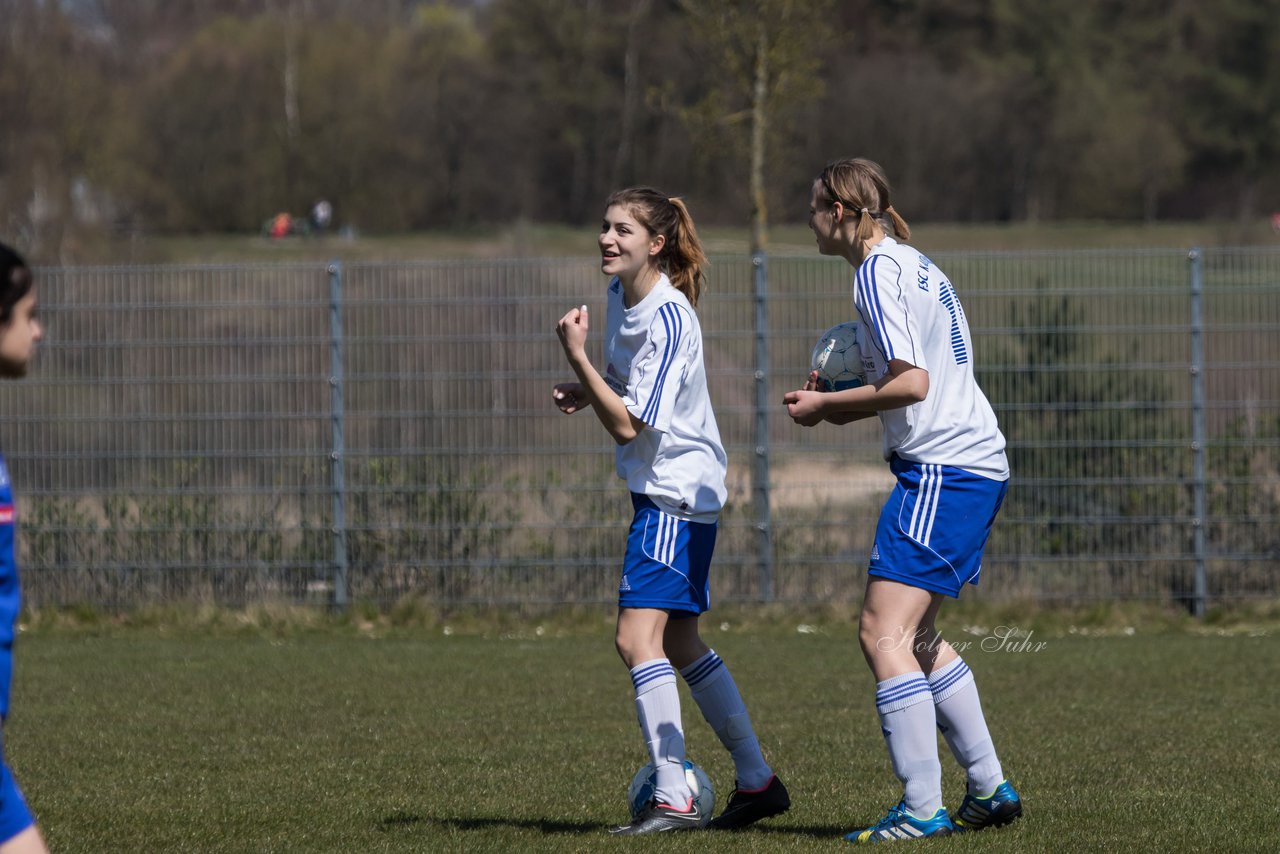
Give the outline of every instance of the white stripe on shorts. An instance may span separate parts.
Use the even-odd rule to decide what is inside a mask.
[[[941,466],[934,464],[923,464],[921,468],[921,478],[917,500],[913,510],[908,533],[911,538],[924,545],[929,543],[942,489],[942,475]]]
[[[673,564],[677,548],[677,541],[682,520],[659,510],[657,514],[657,525],[654,535],[652,551],[648,556],[666,566],[674,568]]]
[[[670,516],[664,513],[663,516],[667,523],[667,537],[664,550],[663,562],[669,566],[673,565],[680,520],[676,517]]]

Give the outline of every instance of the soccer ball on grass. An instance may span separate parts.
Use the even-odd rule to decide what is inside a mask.
[[[687,758],[684,762],[685,776],[701,818],[702,826],[711,820],[715,804],[715,793],[710,779],[703,769]],[[638,770],[631,781],[627,795],[630,814],[633,821],[652,799],[656,790],[656,768],[650,761]]]

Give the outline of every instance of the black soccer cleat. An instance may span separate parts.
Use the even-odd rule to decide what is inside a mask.
[[[723,812],[709,822],[709,827],[715,829],[733,829],[742,828],[760,820],[783,813],[790,808],[791,803],[788,791],[780,779],[775,774],[764,788],[752,791],[745,791],[740,788],[735,788]]]
[[[703,816],[699,811],[696,804],[690,799],[688,811],[682,812],[669,805],[651,801],[645,807],[629,824],[612,828],[609,833],[621,836],[646,834],[651,833],[700,829],[703,825]]]

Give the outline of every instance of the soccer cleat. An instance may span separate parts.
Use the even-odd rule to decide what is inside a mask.
[[[945,809],[939,809],[932,817],[925,819],[917,818],[906,809],[905,802],[901,802],[896,806],[891,808],[883,819],[875,825],[859,831],[853,831],[845,836],[846,841],[858,843],[892,841],[931,837],[947,836],[954,832],[955,828]]]
[[[714,829],[735,829],[745,827],[757,821],[785,812],[791,805],[788,790],[775,774],[764,787],[754,790],[744,790],[736,786],[725,808],[720,815],[712,819],[708,826]]]
[[[998,827],[1008,824],[1022,815],[1022,806],[1020,797],[1006,779],[987,797],[976,797],[971,794],[966,794],[959,809],[951,816],[957,831],[977,831],[992,827]]]
[[[653,833],[660,832],[699,829],[703,823],[703,817],[700,813],[695,802],[690,798],[688,810],[682,812],[669,805],[650,800],[643,810],[629,824],[611,828],[610,833],[621,836]]]

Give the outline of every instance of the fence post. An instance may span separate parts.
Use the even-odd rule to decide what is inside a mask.
[[[1197,619],[1205,615],[1207,595],[1206,560],[1206,528],[1208,523],[1206,498],[1204,357],[1203,324],[1203,259],[1200,247],[1194,247],[1187,253],[1190,264],[1190,368],[1192,408],[1193,499],[1194,588],[1192,612]]]
[[[345,456],[343,384],[344,380],[343,357],[343,330],[341,313],[342,295],[342,263],[336,260],[330,262],[327,268],[330,294],[330,374],[329,378],[331,413],[331,484],[333,503],[332,515],[333,579],[333,606],[344,611],[349,604],[348,563],[345,511]]]
[[[754,503],[756,507],[756,528],[758,532],[758,559],[760,594],[762,601],[769,602],[773,600],[773,552],[769,486],[770,476],[768,408],[768,387],[769,365],[767,309],[767,266],[765,252],[758,251],[752,254],[754,273],[755,310],[755,461],[753,479]]]

